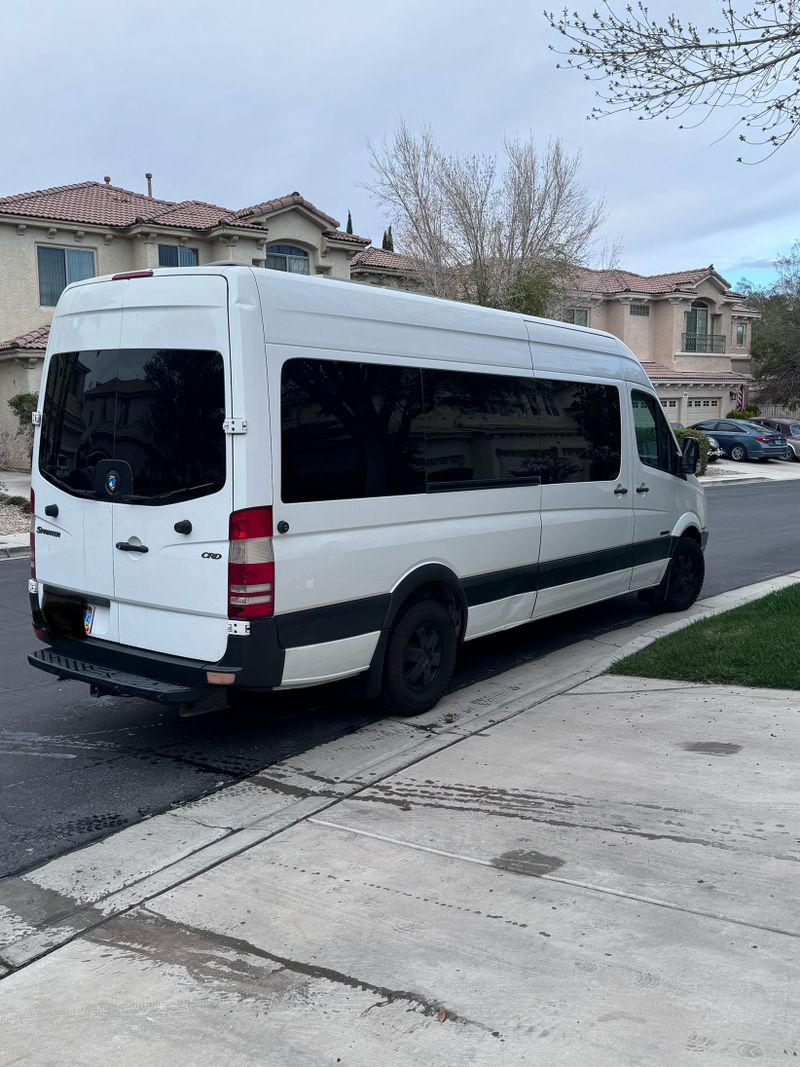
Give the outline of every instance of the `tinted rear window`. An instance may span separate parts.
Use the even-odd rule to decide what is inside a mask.
[[[217,352],[164,349],[71,352],[54,355],[50,363],[46,385],[39,462],[44,477],[75,495],[148,504],[166,503],[216,493],[225,484],[224,373],[222,356]],[[113,468],[119,487],[114,497],[106,489],[106,477]]]

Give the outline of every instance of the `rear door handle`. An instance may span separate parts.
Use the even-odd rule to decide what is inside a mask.
[[[134,544],[127,542],[116,542],[116,548],[120,550],[130,552],[146,553],[150,550],[147,546]]]
[[[641,494],[648,493],[650,490],[648,486],[643,484],[636,489],[637,494]]]
[[[628,488],[621,486],[617,486],[614,491],[614,495],[626,495],[628,492]]]

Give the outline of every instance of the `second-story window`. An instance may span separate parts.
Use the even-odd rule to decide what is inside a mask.
[[[274,244],[267,249],[266,268],[308,275],[310,275],[309,254],[300,247],[288,244]]]
[[[740,322],[736,324],[736,346],[743,349],[746,345],[746,323]]]
[[[54,307],[62,291],[68,284],[96,276],[94,251],[82,249],[37,246],[37,258],[40,306]]]
[[[164,267],[173,267],[198,266],[198,253],[197,249],[176,245],[168,245],[158,244],[159,262],[159,266]]]
[[[588,310],[584,308],[568,308],[566,314],[566,321],[569,323],[580,326],[588,326]]]

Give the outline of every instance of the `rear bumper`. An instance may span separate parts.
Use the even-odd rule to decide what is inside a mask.
[[[286,652],[279,642],[275,619],[251,621],[250,635],[245,637],[230,636],[223,657],[215,662],[178,657],[90,638],[69,637],[49,631],[35,595],[31,593],[30,598],[34,627],[48,648],[31,653],[28,658],[32,666],[61,677],[84,681],[99,692],[139,696],[165,703],[194,703],[220,690],[220,686],[208,686],[206,671],[229,673],[236,677],[232,687],[265,691],[277,688],[281,683]]]
[[[29,654],[28,661],[31,665],[54,675],[61,679],[74,679],[88,683],[94,692],[106,694],[140,697],[168,704],[195,704],[210,696],[213,691],[212,687],[206,685],[193,687],[176,684],[101,666],[86,660],[54,652],[51,647]]]

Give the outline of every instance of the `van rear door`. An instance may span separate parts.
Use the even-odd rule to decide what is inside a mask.
[[[113,509],[114,582],[120,644],[211,662],[221,657],[227,645],[227,579],[228,527],[233,498],[232,447],[223,427],[226,411],[230,411],[230,362],[227,282],[223,276],[196,274],[158,274],[117,283],[124,285],[116,404],[115,467],[120,483]]]
[[[232,410],[227,280],[219,274],[173,272],[82,283],[66,290],[59,303],[52,330],[39,449],[39,469],[35,472],[37,576],[56,611],[63,595],[71,618],[77,606],[86,609],[88,637],[199,660],[217,660],[227,645],[227,540],[233,497],[232,446],[222,423]]]

